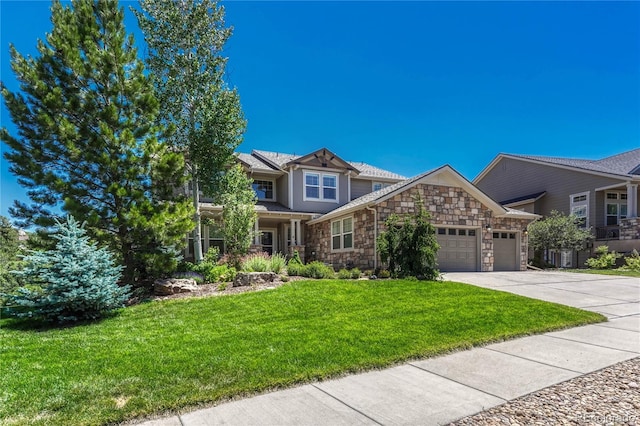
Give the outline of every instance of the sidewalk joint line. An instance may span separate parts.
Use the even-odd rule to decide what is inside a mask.
[[[600,345],[598,344],[581,341],[568,338],[559,336],[553,336],[546,334],[543,335],[545,336],[561,340],[563,340],[590,345],[598,347],[625,352],[633,354],[640,354],[640,351],[636,351],[623,349],[615,348],[608,346]]]
[[[326,391],[320,388],[313,383],[310,384],[310,385],[323,393],[337,401],[352,410],[358,413],[372,421],[378,425],[383,426],[383,423],[381,423],[375,419],[361,411],[350,405],[338,398]]]
[[[555,368],[567,371],[578,374],[580,376],[588,374],[583,372],[564,367],[559,366],[533,359],[518,355],[506,352],[493,348],[485,347],[484,349],[511,356],[528,361]]]
[[[451,378],[447,377],[443,375],[426,369],[418,366],[411,363],[406,364],[422,371],[432,374],[445,379],[461,385],[475,390],[480,392],[497,398],[505,402],[511,401],[510,400],[500,396],[478,388]]]
[[[182,419],[181,415],[179,415],[177,416],[181,426],[186,426]]]

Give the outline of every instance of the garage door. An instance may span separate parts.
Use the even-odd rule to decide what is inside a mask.
[[[517,234],[512,232],[493,232],[494,265],[494,271],[506,271],[519,270],[517,259]]]
[[[440,271],[447,272],[478,271],[478,242],[477,231],[473,229],[443,228],[437,228],[437,240],[440,245],[438,253],[438,266]]]

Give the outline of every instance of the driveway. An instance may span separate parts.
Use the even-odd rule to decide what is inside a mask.
[[[493,272],[471,273],[445,273],[443,277],[447,280],[471,284],[482,287],[504,291],[537,299],[558,303],[600,313],[611,319],[636,315],[640,315],[640,278],[577,273],[537,271],[528,271],[524,272]]]

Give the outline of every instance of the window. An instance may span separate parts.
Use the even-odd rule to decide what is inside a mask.
[[[606,226],[615,226],[619,224],[621,219],[627,218],[627,193],[608,192],[606,193],[605,214],[605,222]]]
[[[353,249],[353,218],[346,218],[344,219],[338,220],[331,223],[332,245],[332,251]]]
[[[267,180],[254,180],[252,186],[253,189],[256,195],[259,200],[270,200],[275,201],[274,190],[274,182]]]
[[[338,202],[338,176],[334,174],[310,172],[306,171],[304,173],[304,182],[305,184],[303,200],[327,201],[332,202]]]
[[[589,205],[589,192],[583,193],[570,195],[570,213],[577,217],[579,226],[582,228],[588,227]]]
[[[377,191],[381,189],[385,188],[391,185],[390,183],[377,182],[373,182],[372,185],[372,191]]]
[[[446,229],[444,228],[439,228],[437,229],[438,235],[446,235]]]

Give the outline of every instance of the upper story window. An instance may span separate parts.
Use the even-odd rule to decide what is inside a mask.
[[[304,200],[319,201],[338,202],[338,175],[330,173],[325,173],[306,171],[304,173]]]
[[[391,185],[390,183],[382,182],[373,182],[372,185],[372,191],[377,191],[381,189],[385,188]]]
[[[252,186],[253,189],[257,196],[258,200],[266,200],[275,201],[274,182],[269,180],[254,180]]]
[[[588,227],[589,207],[589,195],[588,191],[583,193],[575,194],[570,195],[570,213],[576,216],[579,222],[579,226],[582,228]]]

